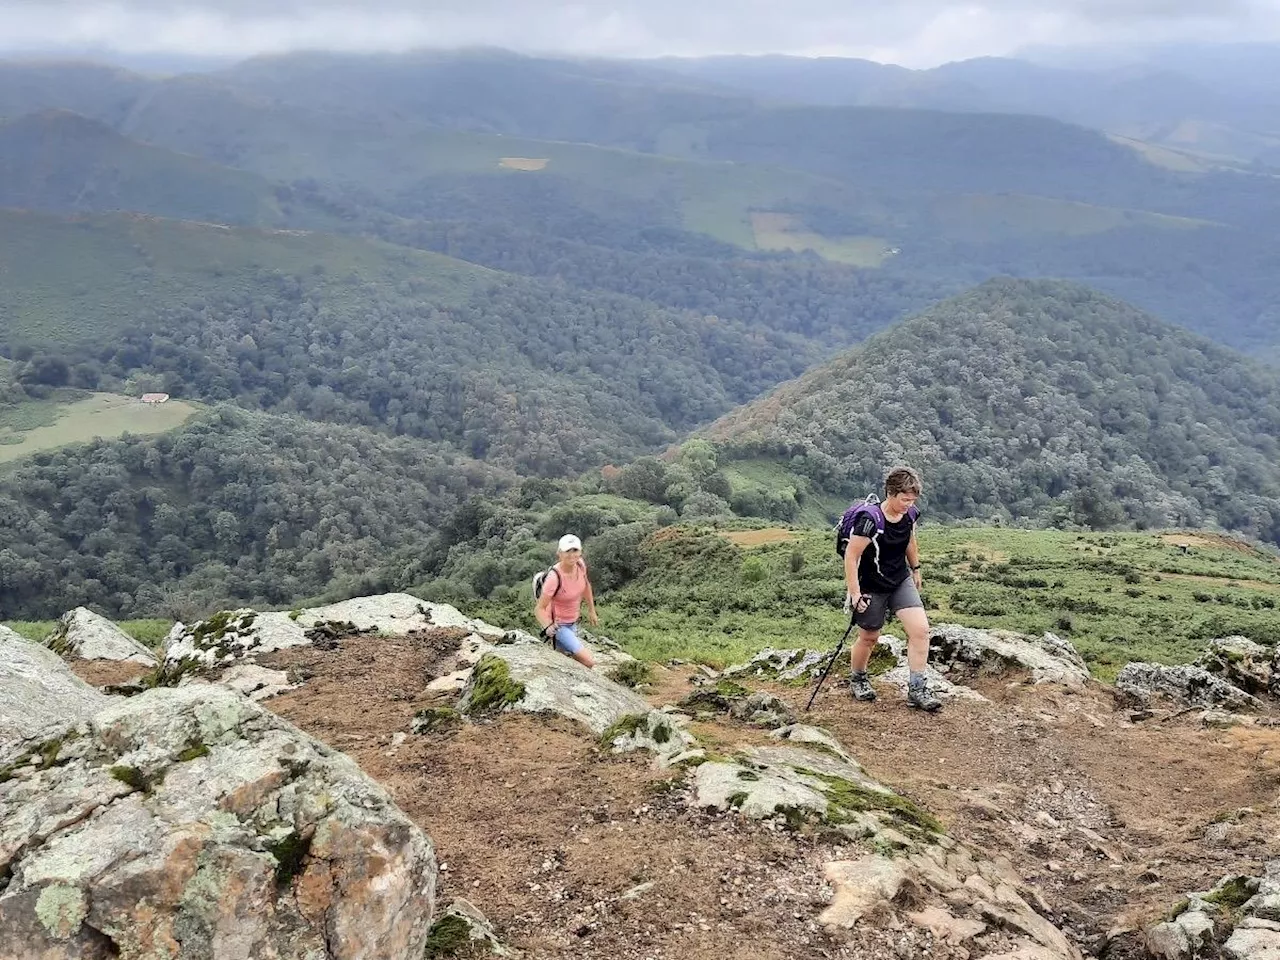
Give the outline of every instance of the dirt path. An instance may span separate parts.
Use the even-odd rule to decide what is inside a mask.
[[[641,756],[613,758],[570,722],[515,715],[422,735],[408,733],[415,710],[438,701],[424,686],[450,666],[447,651],[457,640],[442,633],[399,640],[354,637],[327,651],[310,648],[275,653],[272,663],[308,680],[302,688],[266,702],[276,712],[354,757],[433,838],[441,865],[440,898],[467,897],[484,909],[505,939],[532,958],[708,960],[732,956],[758,960],[890,957],[962,960],[962,951],[880,924],[832,938],[815,921],[831,892],[823,883],[822,863],[859,852],[762,824],[690,809],[685,790]],[[869,771],[938,814],[952,834],[991,855],[1005,853],[1043,894],[1062,925],[1084,946],[1120,924],[1147,922],[1192,889],[1205,889],[1226,873],[1255,870],[1276,851],[1280,827],[1280,730],[1203,731],[1190,717],[1132,724],[1101,686],[1077,694],[999,681],[982,688],[992,704],[953,703],[933,718],[907,709],[896,692],[886,689],[875,705],[854,704],[832,683],[807,719],[832,730]],[[694,666],[658,670],[652,701],[669,704],[691,690]],[[756,739],[761,733],[725,720],[696,725],[700,732],[723,744]],[[770,686],[799,713],[808,690]]]
[[[1025,877],[1035,883],[1072,929],[1090,938],[1127,923],[1149,922],[1188,891],[1207,889],[1226,873],[1257,871],[1280,847],[1280,728],[1203,729],[1194,713],[1165,723],[1156,718],[1134,724],[1116,705],[1110,691],[1096,684],[1083,693],[994,681],[979,689],[992,704],[952,702],[935,718],[908,709],[891,687],[871,706],[853,703],[836,687],[820,696],[812,720],[832,730],[873,775],[902,790],[939,815],[954,834],[991,854],[1007,849]],[[796,690],[774,690],[798,708],[804,705]]]

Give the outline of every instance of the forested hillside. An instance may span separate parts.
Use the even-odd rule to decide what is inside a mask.
[[[821,356],[817,337],[690,311],[667,309],[635,298],[493,273],[466,263],[408,249],[315,234],[279,234],[105,216],[76,223],[0,213],[18,228],[0,235],[0,248],[28,266],[0,291],[9,356],[19,361],[12,378],[31,393],[69,385],[89,389],[151,388],[189,399],[224,402],[447,443],[456,450],[517,466],[525,472],[560,474],[655,449],[801,371]],[[51,262],[40,258],[45,236],[76,245],[81,255]]]
[[[428,538],[471,496],[494,497],[513,481],[511,476],[489,465],[432,451],[421,443],[379,437],[363,430],[251,413],[223,407],[166,436],[100,442],[33,456],[0,476],[0,607],[8,617],[46,618],[81,604],[123,615],[165,612],[182,618],[234,601],[286,605],[328,589],[376,592],[400,576]]]
[[[823,490],[848,496],[875,490],[886,466],[902,460],[920,466],[927,478],[927,508],[933,516],[1109,526],[1128,522],[1143,527],[1217,525],[1280,544],[1280,378],[1272,368],[1257,365],[1089,289],[1064,283],[996,280],[878,335],[857,349],[719,421],[706,432],[736,456],[776,458]]]
[[[164,79],[78,65],[0,64],[0,428],[12,461],[0,473],[0,495],[15,521],[0,527],[0,570],[15,611],[44,616],[81,595],[121,616],[239,601],[278,603],[351,585],[356,574],[484,598],[536,570],[555,526],[603,538],[601,584],[625,582],[642,540],[660,523],[749,516],[818,526],[851,497],[875,488],[887,463],[907,458],[926,470],[930,517],[1072,527],[1215,525],[1280,542],[1278,375],[1186,330],[1266,360],[1280,358],[1280,252],[1272,241],[1280,206],[1280,179],[1214,164],[1172,169],[1153,153],[1044,117],[768,103],[648,64],[561,61],[476,51],[377,57],[313,54],[263,58],[225,70]],[[21,455],[84,436],[91,410],[115,410],[110,436],[120,436],[131,399],[151,390],[219,408],[169,434]],[[1072,284],[1003,280],[937,305],[992,276],[1072,278],[1134,302],[1134,308]],[[700,429],[718,445],[678,445]]]

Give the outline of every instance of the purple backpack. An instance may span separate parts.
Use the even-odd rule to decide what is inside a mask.
[[[886,520],[877,495],[871,494],[863,500],[852,504],[844,513],[836,526],[836,555],[844,558],[854,523],[859,517],[864,515],[872,517],[876,524],[877,534],[884,533]],[[914,522],[919,517],[919,510],[913,505],[908,510],[906,515]]]

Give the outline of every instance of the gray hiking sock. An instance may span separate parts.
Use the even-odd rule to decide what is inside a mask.
[[[858,680],[867,678],[867,670],[851,670],[850,677],[853,680]]]
[[[924,687],[926,684],[926,673],[923,671],[917,671],[911,670],[909,673],[909,687]]]

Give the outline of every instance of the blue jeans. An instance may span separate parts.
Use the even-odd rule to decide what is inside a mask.
[[[570,656],[574,656],[584,648],[584,643],[577,637],[577,623],[558,624],[553,641],[553,649],[558,649]]]

